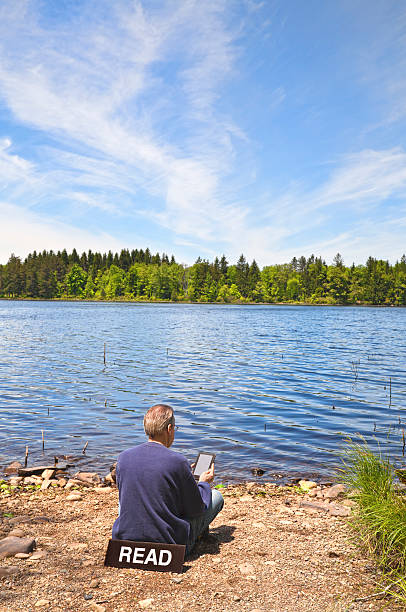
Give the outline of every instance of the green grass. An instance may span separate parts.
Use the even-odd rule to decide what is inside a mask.
[[[386,582],[385,593],[393,596],[399,601],[406,603],[406,496],[397,490],[395,486],[396,472],[389,460],[378,453],[373,453],[364,440],[357,444],[349,440],[342,454],[343,467],[340,471],[341,480],[349,487],[352,496],[358,504],[358,509],[354,514],[353,523],[363,543],[375,557],[382,571]]]

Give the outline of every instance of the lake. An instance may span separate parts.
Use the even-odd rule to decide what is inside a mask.
[[[361,435],[402,462],[402,432],[406,424],[406,309],[392,308],[253,305],[157,304],[66,302],[0,301],[0,465],[17,459],[23,462],[26,444],[29,448],[30,462],[48,460],[57,454],[81,455],[86,440],[89,446],[80,464],[81,469],[106,471],[121,450],[145,440],[142,423],[144,411],[155,403],[169,403],[176,410],[176,422],[179,427],[173,448],[193,460],[200,449],[216,453],[216,474],[225,479],[250,479],[253,466],[266,469],[265,480],[281,475],[330,475],[339,461],[337,454],[344,437]],[[45,437],[45,458],[42,454],[41,429]],[[104,343],[106,347],[106,362],[104,366]]]

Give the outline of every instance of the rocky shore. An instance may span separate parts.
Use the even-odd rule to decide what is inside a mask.
[[[185,562],[183,574],[165,574],[103,567],[104,558],[113,522],[117,515],[118,492],[114,482],[114,471],[102,477],[95,473],[81,472],[69,475],[63,466],[38,466],[46,469],[24,472],[22,466],[12,464],[7,471],[9,478],[0,483],[0,612],[29,611],[41,609],[59,612],[89,610],[98,612],[147,610],[156,611],[226,611],[271,612],[310,611],[331,612],[383,610],[385,602],[375,596],[379,581],[379,574],[368,556],[357,548],[348,521],[357,506],[340,484],[321,485],[307,480],[299,481],[296,486],[284,486],[260,480],[226,487],[219,485],[225,498],[225,507],[213,524],[209,538],[199,542],[192,558]],[[387,609],[398,610],[391,601]]]

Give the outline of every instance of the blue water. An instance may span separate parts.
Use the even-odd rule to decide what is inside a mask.
[[[406,309],[387,308],[279,306],[258,306],[0,301],[0,465],[23,457],[28,444],[31,462],[63,454],[80,455],[86,441],[90,441],[81,466],[103,472],[124,448],[145,441],[141,420],[146,409],[159,401],[175,407],[178,430],[173,448],[193,459],[201,449],[217,453],[216,470],[221,477],[250,478],[253,466],[268,470],[265,477],[277,474],[330,474],[338,461],[336,453],[345,437],[363,434],[374,446],[378,443],[397,460],[402,461],[402,430],[406,425]],[[42,454],[41,429],[45,437],[45,458]],[[106,343],[106,366],[102,360]]]

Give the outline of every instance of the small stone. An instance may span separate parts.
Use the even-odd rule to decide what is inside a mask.
[[[11,477],[9,480],[9,484],[12,486],[18,486],[21,482],[22,484],[23,479],[22,477],[16,476],[15,477]]]
[[[71,502],[80,501],[83,499],[81,495],[73,493],[73,494],[68,495],[66,498],[67,501],[73,501]]]
[[[30,560],[39,560],[45,558],[47,555],[46,551],[42,550],[38,550],[31,555]]]
[[[241,597],[236,595],[233,597],[233,600],[237,602],[240,601],[241,601]]]
[[[34,605],[34,606],[39,608],[40,607],[47,607],[50,605],[50,601],[49,600],[41,599],[42,600],[38,600]]]
[[[83,482],[88,485],[92,486],[100,484],[101,482],[100,476],[97,473],[93,472],[77,472],[74,476],[74,478],[79,480]]]
[[[24,531],[18,528],[16,528],[12,530],[8,533],[8,536],[13,536],[18,537],[20,538],[24,536]]]
[[[89,585],[90,588],[97,588],[99,586],[100,582],[100,580],[96,578],[94,579],[92,579]]]
[[[327,512],[329,511],[329,507],[327,504],[323,503],[313,502],[301,501],[300,506],[300,507],[317,511],[322,511]]]
[[[89,600],[93,599],[93,595],[91,594],[84,594],[84,599],[88,601]]]
[[[339,553],[338,553],[334,551],[329,551],[328,553],[328,557],[331,558],[338,558],[340,556]]]
[[[30,557],[30,554],[26,553],[17,553],[13,556],[16,558],[21,559],[26,559]]]
[[[15,566],[8,566],[6,567],[0,567],[0,577],[2,577],[9,576],[18,572],[19,570],[19,568]]]
[[[42,472],[41,477],[45,480],[51,480],[55,474],[56,470],[54,469],[46,469]]]
[[[114,490],[111,488],[113,487],[95,487],[94,490],[95,492],[100,493],[109,493]]]
[[[337,484],[335,485],[330,487],[326,489],[324,489],[323,493],[323,497],[329,499],[336,499],[339,495],[344,493],[345,491],[345,486],[342,484]]]
[[[180,584],[181,583],[183,579],[180,577],[175,577],[171,578],[171,581],[176,584]]]
[[[255,570],[254,566],[250,564],[246,563],[239,565],[239,569],[242,574],[246,575],[250,574],[254,574]]]
[[[139,606],[144,609],[147,608],[153,604],[154,599],[150,598],[146,598],[148,599],[140,600],[138,603]]]
[[[330,504],[329,507],[329,513],[331,516],[340,517],[344,517],[351,516],[351,509],[345,506],[341,506],[336,504]]]
[[[301,489],[306,492],[318,486],[316,482],[307,480],[300,480],[298,484]]]
[[[35,539],[31,538],[20,538],[13,536],[8,536],[0,541],[0,559],[8,557],[13,556],[18,553],[26,553],[30,552],[34,549],[36,544]]]
[[[65,487],[65,485],[66,485],[68,481],[64,478],[60,478],[59,477],[58,482],[59,487]]]
[[[44,490],[48,489],[51,484],[51,480],[49,479],[42,481],[42,483],[40,489],[43,490]]]
[[[22,464],[20,462],[16,461],[14,461],[5,468],[4,472],[6,475],[17,474],[18,474],[19,467],[20,468],[22,468]]]
[[[113,484],[116,481],[113,478],[112,473],[110,472],[104,477],[104,481],[107,483]]]

